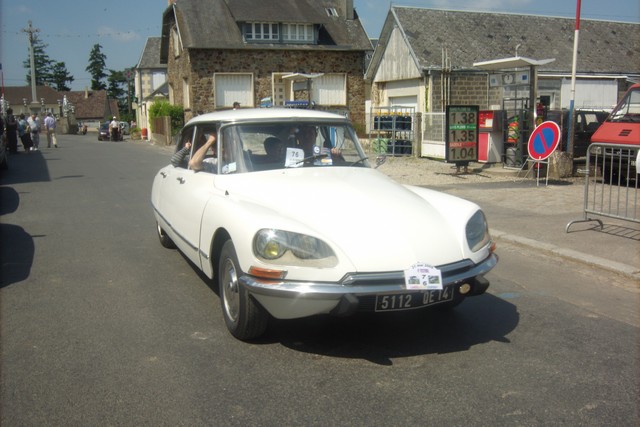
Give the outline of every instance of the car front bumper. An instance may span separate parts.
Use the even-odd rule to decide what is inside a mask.
[[[410,292],[406,289],[403,271],[377,273],[356,273],[346,275],[340,282],[334,283],[321,282],[283,281],[266,280],[247,275],[240,277],[240,285],[251,295],[274,317],[280,319],[289,319],[305,317],[320,314],[348,315],[358,311],[373,311],[372,299],[379,295],[389,295]],[[443,286],[452,287],[456,298],[484,294],[490,283],[483,277],[497,264],[498,256],[493,253],[477,265],[468,260],[438,267],[442,271]],[[464,283],[470,285],[470,290],[464,296],[459,290]]]

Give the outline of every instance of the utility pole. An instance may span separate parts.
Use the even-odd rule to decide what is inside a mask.
[[[33,28],[31,19],[30,21],[29,19],[27,28],[22,29],[22,31],[28,34],[29,47],[30,53],[31,82],[32,96],[32,103],[37,103],[38,102],[36,94],[36,88],[35,65],[35,55],[34,51],[33,42],[34,34],[40,31],[39,29]]]

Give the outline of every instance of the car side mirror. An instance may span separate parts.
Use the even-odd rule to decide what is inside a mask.
[[[380,166],[386,162],[387,157],[386,155],[376,156],[376,164],[375,168],[377,169]]]

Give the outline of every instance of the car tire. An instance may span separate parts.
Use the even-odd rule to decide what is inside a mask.
[[[222,247],[220,254],[218,266],[218,280],[221,306],[226,326],[233,336],[241,340],[248,340],[258,337],[265,332],[268,322],[268,314],[249,294],[246,289],[240,286],[239,279],[242,274],[232,240],[227,240]]]
[[[157,224],[157,232],[159,239],[160,242],[162,246],[168,249],[175,249],[176,247],[175,243],[173,241],[166,233],[158,223]]]

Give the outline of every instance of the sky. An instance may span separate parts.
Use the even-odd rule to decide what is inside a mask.
[[[27,71],[23,66],[23,61],[28,59],[28,36],[25,30],[30,20],[38,36],[47,46],[44,50],[51,60],[65,63],[67,70],[75,79],[70,85],[73,90],[82,90],[91,84],[90,75],[85,71],[92,47],[99,43],[106,56],[106,68],[119,71],[137,65],[147,38],[161,36],[162,14],[168,4],[167,0],[112,0],[108,1],[84,0],[0,0],[0,27],[1,31],[0,58],[4,86],[27,86],[26,77]],[[495,12],[575,18],[577,0],[408,0],[402,1],[376,0],[354,0],[354,6],[370,38],[377,38],[391,5],[465,11]],[[581,0],[581,18],[640,23],[640,0]]]

